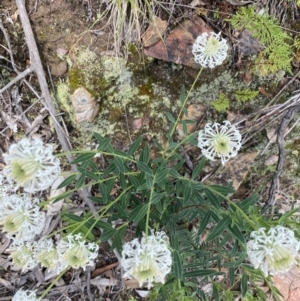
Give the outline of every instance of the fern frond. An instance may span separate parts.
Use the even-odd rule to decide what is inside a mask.
[[[219,95],[218,99],[212,102],[211,103],[214,108],[217,112],[224,112],[229,108],[230,102],[229,100],[224,93],[221,92]]]
[[[264,58],[260,57],[255,61],[260,67],[255,68],[260,76],[265,76],[271,73],[273,74],[281,70],[285,70],[292,74],[291,67],[291,62],[294,56],[292,47],[289,43],[292,39],[280,26],[278,20],[273,16],[266,14],[256,14],[253,6],[248,7],[242,7],[229,21],[233,27],[239,30],[244,29],[244,28],[250,31],[253,37],[258,40],[261,45],[265,47],[263,53]],[[263,60],[266,65],[262,70],[260,70]]]
[[[249,100],[253,100],[259,93],[259,91],[253,91],[249,89],[240,89],[236,91],[235,96],[238,101],[245,102]]]

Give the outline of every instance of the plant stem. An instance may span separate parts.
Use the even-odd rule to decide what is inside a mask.
[[[194,88],[194,87],[200,76],[202,72],[203,68],[203,66],[199,71],[192,85],[187,94],[179,112],[176,120],[170,133],[170,137],[174,134],[176,127],[181,117],[181,115],[185,106],[186,106],[187,101],[190,95],[190,94]]]

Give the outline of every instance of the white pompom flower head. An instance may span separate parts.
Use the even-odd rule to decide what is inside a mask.
[[[141,288],[146,281],[149,290],[153,286],[153,282],[157,282],[164,283],[166,275],[170,272],[172,261],[171,252],[169,249],[169,240],[164,232],[155,232],[153,230],[151,235],[142,237],[141,242],[137,237],[130,242],[124,244],[123,246],[121,264],[124,270],[123,278],[134,278],[139,281]]]
[[[266,230],[265,228],[261,228],[258,230],[251,233],[252,240],[248,241],[247,246],[247,253],[250,261],[254,268],[260,268],[266,277],[269,274],[274,275],[287,272],[293,265],[297,263],[296,257],[300,248],[300,243],[295,237],[293,231],[285,227],[279,225]]]
[[[3,225],[3,231],[6,232],[8,237],[20,242],[25,240],[28,241],[32,240],[43,231],[45,223],[45,213],[40,210],[38,205],[39,201],[37,198],[31,198],[28,194],[24,193],[19,195],[15,194],[4,197],[0,203],[0,225]]]
[[[11,253],[9,257],[12,258],[12,262],[17,266],[21,268],[23,272],[28,269],[33,269],[38,263],[35,257],[34,248],[35,250],[36,242],[22,242],[14,241],[10,249]]]
[[[41,299],[42,298],[37,298],[35,293],[34,291],[19,289],[21,290],[18,290],[12,299],[12,301],[40,301]]]
[[[196,38],[192,48],[192,54],[193,52],[195,62],[203,67],[207,67],[212,68],[216,67],[217,65],[221,65],[227,56],[228,49],[228,45],[226,40],[220,37],[220,33],[218,34],[212,32],[210,33],[204,32]]]
[[[95,243],[90,243],[84,240],[81,234],[69,234],[58,242],[56,250],[57,250],[59,258],[58,260],[60,265],[66,267],[68,266],[76,269],[81,268],[85,269],[87,265],[94,266],[98,253],[99,246]]]
[[[23,187],[25,192],[32,193],[45,190],[49,188],[60,173],[60,161],[52,153],[53,150],[51,145],[49,144],[44,145],[42,140],[39,137],[31,140],[27,138],[24,138],[17,143],[10,146],[8,153],[4,155],[4,159],[7,166],[3,169],[8,178],[13,179],[17,184],[19,186]]]
[[[198,138],[198,146],[201,150],[204,156],[213,161],[220,159],[223,165],[231,158],[236,156],[238,152],[241,147],[241,141],[242,137],[240,133],[235,126],[228,121],[224,121],[222,125],[218,123],[207,123],[204,128],[204,129],[199,131]]]

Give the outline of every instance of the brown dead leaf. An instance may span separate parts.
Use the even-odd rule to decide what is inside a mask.
[[[253,80],[252,75],[250,72],[246,71],[241,75],[242,82],[243,81],[248,87],[252,81]]]

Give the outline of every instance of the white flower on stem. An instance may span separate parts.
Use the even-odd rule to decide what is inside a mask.
[[[231,158],[236,156],[238,152],[241,147],[241,141],[242,137],[239,131],[228,121],[224,121],[222,126],[218,123],[207,123],[204,128],[204,129],[199,131],[198,138],[198,146],[201,150],[204,156],[213,161],[220,158],[223,165]]]
[[[124,270],[123,278],[132,277],[138,280],[141,287],[145,281],[148,283],[149,290],[153,286],[152,282],[157,282],[164,283],[166,274],[170,273],[172,261],[171,252],[169,249],[169,240],[164,232],[157,232],[155,235],[153,230],[151,235],[142,237],[141,241],[137,238],[123,245],[121,264]]]
[[[221,65],[227,56],[228,46],[227,41],[220,37],[220,33],[218,34],[213,32],[209,33],[205,32],[198,36],[193,45],[192,52],[193,53],[195,62],[203,67],[208,67],[213,68],[218,65]]]
[[[261,228],[257,231],[252,232],[250,236],[252,239],[247,244],[247,253],[251,263],[256,269],[260,268],[266,277],[269,273],[273,275],[280,273],[283,273],[289,270],[296,262],[295,258],[300,248],[300,243],[294,236],[294,231],[279,225],[278,226],[271,228],[267,231],[265,228]]]
[[[19,267],[22,268],[22,272],[28,269],[33,269],[38,263],[35,257],[34,249],[36,244],[35,242],[17,242],[15,241],[11,247],[11,251],[10,258],[12,258],[12,262]]]
[[[17,143],[10,146],[8,154],[5,154],[4,159],[7,165],[4,169],[9,178],[13,179],[17,184],[19,186],[24,187],[24,190],[29,193],[33,193],[44,190],[50,187],[54,181],[58,176],[60,172],[60,161],[52,153],[52,147],[49,143],[44,146],[42,140],[38,138],[31,140],[27,138],[24,138]]]
[[[40,301],[41,299],[42,298],[37,298],[35,292],[33,291],[28,290],[24,290],[20,289],[21,290],[18,290],[12,299],[12,301]]]
[[[24,194],[18,195],[14,194],[2,199],[0,203],[0,225],[3,225],[3,231],[7,232],[7,236],[11,238],[14,234],[17,241],[22,241],[24,240],[29,241],[34,239],[35,235],[39,234],[43,231],[45,223],[45,213],[40,210],[38,204],[39,200],[36,198],[31,198],[28,194]]]
[[[99,247],[96,243],[89,243],[81,238],[81,234],[70,234],[65,237],[59,241],[57,245],[57,251],[59,255],[59,260],[61,263],[76,269],[82,267],[85,271],[86,265],[94,266],[94,262],[98,255],[98,251]]]
[[[42,237],[36,244],[34,251],[36,260],[40,263],[42,267],[45,267],[49,269],[49,271],[55,271],[57,275],[67,267],[67,264],[59,259],[59,254],[51,239],[49,239]]]

